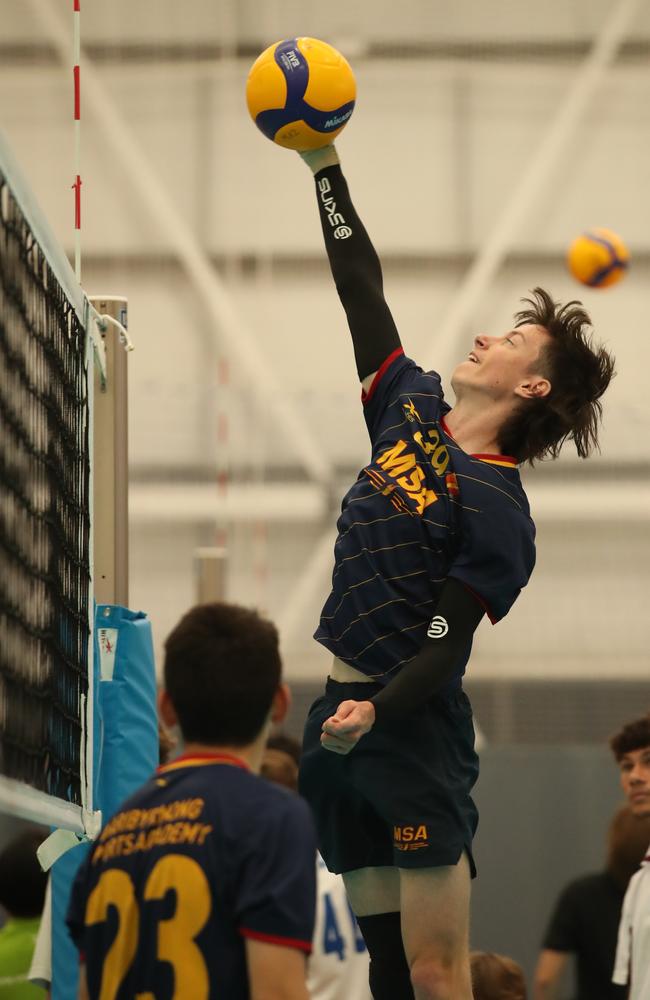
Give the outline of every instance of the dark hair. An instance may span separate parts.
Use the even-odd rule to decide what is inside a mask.
[[[261,776],[271,782],[289,789],[293,792],[298,792],[298,765],[291,755],[283,750],[267,747],[263,756],[260,772]]]
[[[476,951],[471,953],[470,958],[473,994],[474,1000],[526,1000],[527,994],[524,975],[520,966],[513,959],[491,952],[484,952]]]
[[[650,747],[650,713],[645,716],[632,722],[628,723],[610,738],[609,745],[617,761],[621,760],[628,752]]]
[[[540,371],[551,383],[551,392],[545,398],[525,401],[501,429],[499,443],[504,453],[512,455],[520,462],[538,460],[547,457],[556,458],[567,438],[573,440],[579,456],[585,459],[598,445],[598,433],[602,412],[600,400],[614,374],[614,358],[604,347],[593,344],[588,329],[591,325],[590,317],[578,301],[571,301],[563,305],[556,303],[544,289],[537,287],[532,290],[532,298],[521,300],[529,306],[515,313],[515,326],[533,324],[544,328],[552,340],[541,351],[538,361]]]
[[[631,877],[638,869],[646,853],[650,837],[650,816],[644,817],[636,816],[628,806],[623,806],[616,813],[611,821],[608,833],[607,856],[607,870],[621,889],[625,890]]]
[[[281,678],[281,664],[277,631],[274,625],[252,610],[224,603],[213,603],[194,607],[186,613],[167,638],[165,645],[164,682],[176,712],[185,741],[226,746],[245,746],[257,737],[267,717]]]
[[[282,751],[292,757],[296,765],[299,766],[302,752],[302,747],[300,742],[285,732],[279,731],[271,735],[267,742],[267,748],[270,749]]]
[[[21,918],[33,918],[39,916],[43,909],[47,878],[47,874],[43,872],[37,859],[36,852],[39,846],[47,838],[47,831],[35,828],[25,830],[13,839],[0,853],[0,903],[11,916]]]

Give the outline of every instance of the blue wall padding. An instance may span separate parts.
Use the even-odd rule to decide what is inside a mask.
[[[151,626],[146,614],[117,606],[99,605],[96,610],[94,643],[95,655],[95,757],[96,779],[95,807],[101,809],[103,824],[115,813],[123,801],[147,780],[158,764],[158,724],[156,702],[156,682]],[[57,861],[52,870],[52,1000],[76,1000],[78,987],[78,954],[68,934],[65,924],[70,888],[80,865],[90,847],[86,844],[80,844]],[[117,629],[112,680],[100,680],[100,654],[98,638],[100,629]]]

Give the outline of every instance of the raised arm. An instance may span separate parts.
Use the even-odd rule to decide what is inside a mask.
[[[342,173],[335,147],[330,146],[300,154],[314,172],[320,218],[329,262],[339,296],[346,313],[352,337],[358,375],[366,389],[385,359],[401,345],[399,335],[389,308],[384,298],[382,272],[379,258],[351,201],[347,183]]]

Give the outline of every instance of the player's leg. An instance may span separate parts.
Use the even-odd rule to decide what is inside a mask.
[[[432,967],[443,966],[451,952],[455,978],[463,990],[463,961],[455,959],[456,951],[467,958],[468,886],[464,898],[450,869],[470,883],[464,852],[470,849],[477,817],[470,793],[478,772],[469,702],[461,692],[437,699],[401,722],[368,733],[348,757],[329,753],[320,746],[321,725],[334,704],[353,696],[358,685],[329,682],[327,697],[314,704],[305,732],[305,746],[301,766],[302,786],[316,816],[323,854],[330,869],[342,873],[371,958],[371,983],[376,1000],[424,1000],[438,995],[424,992]],[[413,911],[417,922],[417,905],[411,906],[410,882],[417,880],[406,877],[406,889],[395,892],[395,869],[438,872],[430,878],[443,910],[441,932],[422,939],[411,933],[409,953],[404,954],[400,900],[406,892],[407,935]],[[458,947],[443,948],[443,932],[449,919],[457,929]],[[472,997],[470,993],[440,993],[444,977],[438,975],[437,994],[459,1000]],[[418,983],[419,995],[412,992],[411,977]],[[430,948],[431,939],[440,946]]]
[[[400,781],[396,774],[390,781],[391,794],[384,804],[394,828],[394,863],[400,869],[402,934],[416,1000],[472,1000],[468,952],[470,884],[475,869],[471,858],[471,846],[477,823],[477,812],[470,795],[478,772],[470,705],[461,690],[434,698],[421,712],[410,716],[410,739],[392,740],[391,764],[400,768]]]
[[[370,989],[375,1000],[413,1000],[414,996],[411,986],[410,973],[402,941],[400,906],[400,873],[396,867],[367,867],[344,873],[343,877],[350,903],[355,914],[370,957]]]
[[[361,917],[381,913],[399,911],[400,907],[400,873],[396,867],[367,867],[344,873],[343,878],[350,903],[357,917]]]
[[[386,822],[367,801],[363,792],[365,780],[356,781],[355,759],[326,751],[320,744],[322,723],[335,712],[340,702],[351,696],[360,688],[376,689],[374,685],[344,684],[328,681],[328,693],[313,704],[306,724],[300,770],[300,790],[310,803],[319,834],[320,851],[331,871],[342,872],[349,898],[367,947],[370,959],[370,984],[375,1000],[413,1000],[408,967],[403,949],[399,909],[400,893],[399,873],[393,866],[392,832]]]
[[[457,865],[432,868],[400,869],[400,892],[402,934],[415,1000],[472,1000],[472,993],[469,960],[469,926],[470,870],[467,855],[463,852]]]

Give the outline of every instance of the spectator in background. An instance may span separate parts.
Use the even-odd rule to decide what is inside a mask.
[[[523,971],[519,965],[513,959],[491,952],[474,951],[470,955],[470,963],[472,982],[472,987],[474,1000],[526,1000],[527,996],[526,986]]]
[[[292,755],[285,751],[271,747],[266,747],[260,771],[261,776],[270,781],[288,789],[295,793],[297,792],[298,765]]]
[[[43,990],[28,981],[28,973],[37,936],[41,912],[43,908],[47,878],[41,869],[36,856],[37,849],[48,834],[44,831],[35,828],[22,831],[0,852],[0,903],[5,910],[8,918],[0,933],[0,1000],[43,1000]]]
[[[282,751],[289,755],[293,760],[298,768],[299,768],[302,751],[301,744],[298,740],[281,730],[272,733],[267,742],[267,750],[277,750]]]
[[[614,982],[622,985],[629,984],[629,1000],[647,1000],[650,996],[650,855],[649,838],[646,830],[646,848],[640,868],[630,879],[623,904],[613,976]],[[610,740],[610,745],[619,766],[621,784],[631,811],[639,821],[650,822],[650,713],[642,718],[627,724]]]
[[[617,933],[626,887],[643,856],[650,836],[650,822],[639,821],[628,807],[623,807],[614,816],[609,827],[606,868],[602,871],[580,877],[569,883],[559,897],[548,927],[535,973],[535,1000],[551,1000],[556,996],[560,981],[571,956],[576,959],[576,990],[573,1000],[623,1000],[627,991],[611,982]]]
[[[628,807],[623,807],[614,815],[609,828],[606,866],[604,870],[577,878],[565,887],[558,900],[543,940],[543,947],[536,967],[534,1000],[551,1000],[556,997],[559,984],[571,955],[576,957],[576,990],[573,1000],[623,1000],[627,991],[611,982],[620,914],[627,885],[639,865],[650,837],[650,822],[637,819]]]
[[[317,895],[316,920],[312,949],[307,968],[307,984],[310,1000],[372,1000],[368,983],[369,961],[367,950],[348,900],[342,877],[329,872],[321,856],[316,854]],[[297,793],[298,769],[301,751],[300,744],[285,733],[278,733],[269,739],[261,771],[261,775]]]

